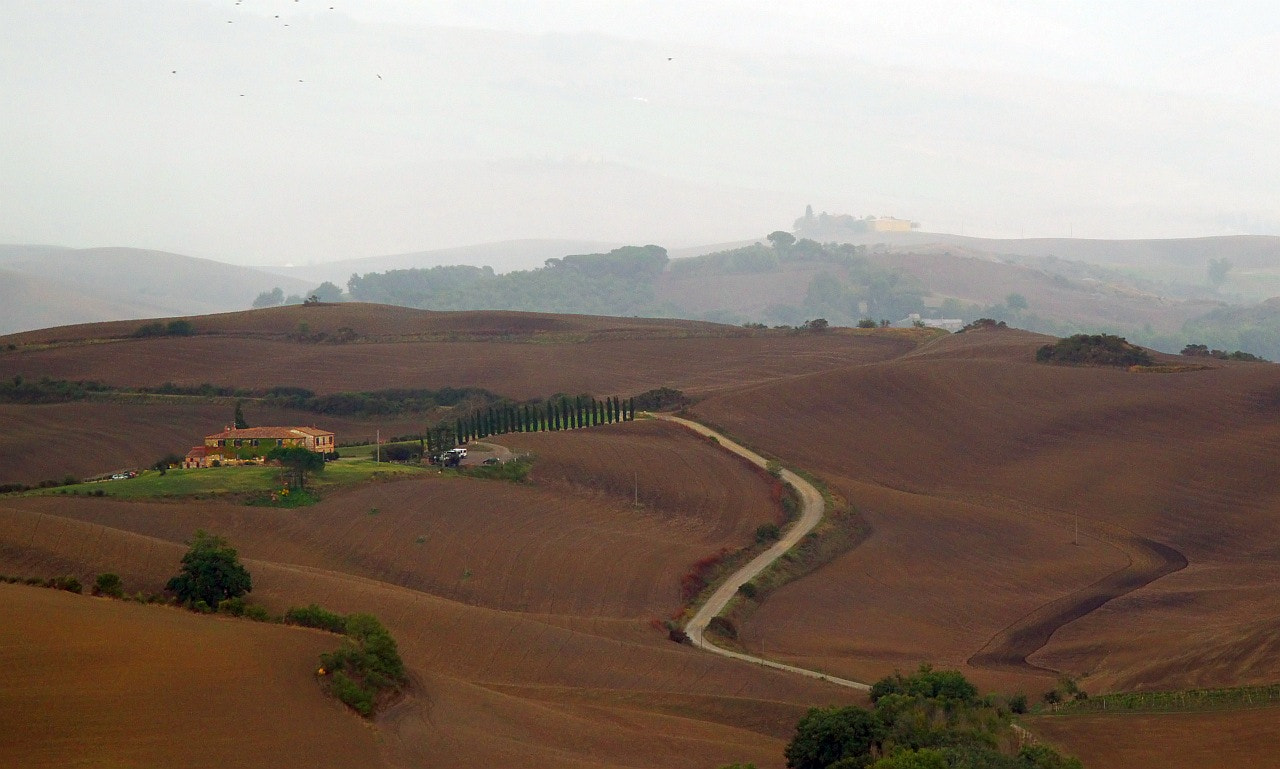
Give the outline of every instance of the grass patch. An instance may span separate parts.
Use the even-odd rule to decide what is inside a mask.
[[[1176,691],[1150,691],[1106,694],[1068,701],[1052,706],[1037,708],[1035,713],[1046,715],[1152,713],[1206,711],[1248,708],[1280,704],[1280,684],[1270,685]]]
[[[1209,370],[1213,370],[1215,367],[1203,364],[1166,364],[1162,365],[1138,365],[1130,366],[1128,370],[1134,373],[1155,373],[1159,374],[1191,372]]]
[[[70,493],[83,493],[125,499],[170,498],[193,498],[232,495],[245,495],[252,504],[271,504],[270,495],[279,492],[286,484],[281,476],[281,467],[247,465],[189,469],[173,469],[163,473],[152,470],[142,472],[136,478],[67,487]],[[327,490],[386,478],[403,477],[427,472],[425,467],[361,461],[328,462],[323,472],[310,474],[307,481],[308,490],[301,495],[311,497]],[[47,495],[56,493],[62,489],[39,489],[26,492],[26,495]],[[282,499],[278,506],[296,506],[310,503],[303,499],[288,503]]]
[[[507,462],[490,465],[477,465],[458,468],[450,472],[469,477],[493,480],[502,480],[517,483],[526,483],[533,464],[532,459],[526,456],[511,460]]]

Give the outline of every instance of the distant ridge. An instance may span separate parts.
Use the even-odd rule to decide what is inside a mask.
[[[0,271],[6,275],[5,288],[0,290],[4,302],[0,314],[0,334],[75,323],[223,312],[246,308],[259,293],[279,286],[288,293],[304,294],[318,284],[275,275],[251,268],[159,251],[120,247],[76,249],[42,245],[0,245]]]
[[[304,266],[266,266],[258,268],[263,271],[304,280],[316,285],[327,280],[343,288],[353,273],[362,275],[373,272],[463,264],[492,267],[498,273],[542,267],[547,258],[556,258],[568,255],[608,251],[625,244],[615,242],[563,239],[522,239],[397,254],[357,258]]]

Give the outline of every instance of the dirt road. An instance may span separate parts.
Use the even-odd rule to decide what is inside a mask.
[[[800,517],[774,545],[727,578],[695,614],[685,627],[685,631],[694,645],[710,652],[764,666],[830,682],[842,686],[863,690],[870,688],[867,684],[840,678],[815,671],[721,648],[706,640],[705,631],[710,620],[721,613],[743,584],[751,580],[803,539],[821,521],[825,507],[822,495],[812,484],[788,470],[783,469],[781,478],[795,487],[801,498]],[[657,418],[677,423],[702,435],[715,438],[721,447],[736,454],[761,467],[768,464],[764,458],[713,430],[693,421],[663,414],[653,414]]]

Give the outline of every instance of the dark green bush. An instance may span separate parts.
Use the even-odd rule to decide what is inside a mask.
[[[291,607],[285,613],[283,619],[284,623],[307,627],[321,629],[336,633],[345,633],[347,629],[347,618],[342,615],[329,611],[315,604],[304,607]]]
[[[1037,362],[1082,365],[1125,367],[1139,365],[1151,365],[1153,360],[1147,351],[1130,343],[1122,337],[1106,334],[1095,335],[1077,334],[1038,348],[1036,356]]]
[[[747,582],[738,587],[738,592],[740,593],[745,597],[749,599],[755,598],[758,593],[758,588],[756,584],[752,582]]]
[[[122,580],[119,575],[112,573],[102,573],[97,575],[92,592],[95,595],[100,595],[115,598],[122,598],[124,593]]]
[[[776,541],[780,538],[780,529],[777,524],[770,522],[759,525],[756,529],[754,534],[756,543],[761,544]]]

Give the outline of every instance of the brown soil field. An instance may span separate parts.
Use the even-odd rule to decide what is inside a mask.
[[[128,766],[241,767],[315,766],[320,767],[376,766],[382,762],[375,734],[323,696],[314,680],[316,655],[336,647],[336,636],[307,630],[199,617],[184,611],[88,597],[34,587],[0,584],[0,606],[4,606],[5,622],[0,623],[0,709],[5,721],[0,767]]]
[[[407,341],[355,343],[339,345],[305,344],[282,339],[227,336],[165,337],[14,351],[0,353],[0,378],[48,376],[55,379],[95,380],[121,386],[145,386],[171,382],[181,385],[211,384],[252,389],[286,386],[304,387],[321,393],[392,388],[481,387],[511,398],[543,398],[559,392],[625,396],[666,385],[695,394],[727,386],[766,382],[791,375],[898,356],[914,346],[901,336],[844,334],[796,335],[768,331],[746,336],[744,330],[721,326],[734,336],[690,335],[673,338],[633,338],[554,341]]]
[[[1055,716],[1030,719],[1027,725],[1037,736],[1080,758],[1088,769],[1130,769],[1136,766],[1158,766],[1164,769],[1231,769],[1275,766],[1280,750],[1279,710],[1275,708],[1197,713],[1108,716]]]
[[[284,337],[303,314],[218,315],[244,325],[206,336],[28,348],[0,353],[0,374],[101,379],[121,384],[200,383],[254,387],[295,384],[321,391],[477,385],[514,397],[542,397],[556,392],[631,393],[665,384],[701,397],[692,414],[793,467],[811,471],[856,505],[871,530],[860,546],[771,595],[740,628],[742,643],[754,653],[864,681],[926,661],[961,668],[984,688],[1040,695],[1062,671],[1080,676],[1087,691],[1247,684],[1280,681],[1280,645],[1270,618],[1280,611],[1280,488],[1280,367],[1226,362],[1207,370],[1168,374],[1036,365],[1033,351],[1048,338],[1015,330],[966,333],[915,346],[906,336],[786,335],[668,321],[638,322],[554,316],[499,314],[378,313],[366,306],[342,311],[366,314],[390,335],[412,315],[417,333],[339,345],[298,343]],[[413,695],[377,720],[387,762],[418,766],[717,766],[737,760],[780,768],[782,747],[804,708],[857,696],[829,685],[715,657],[671,642],[650,621],[673,610],[680,575],[692,561],[721,547],[742,545],[757,524],[777,514],[763,478],[702,440],[644,420],[605,428],[493,439],[537,457],[529,485],[440,476],[363,486],[296,510],[57,497],[0,499],[0,572],[47,575],[117,570],[131,589],[155,590],[173,573],[190,531],[201,526],[230,536],[255,574],[254,598],[274,610],[313,600],[340,611],[373,611],[395,632],[416,685]],[[1166,716],[1122,722],[1084,716],[1036,721],[1038,733],[1098,766],[1159,762],[1166,734],[1183,752],[1248,765],[1280,731],[1246,714],[1222,728],[1241,743],[1167,726]],[[27,419],[38,407],[6,407],[14,446],[56,444],[65,454],[93,435],[124,436],[119,423],[148,420],[88,402],[48,408],[57,417]],[[446,315],[469,328],[446,332],[429,324]],[[163,436],[159,415],[140,434]],[[264,318],[281,327],[268,333],[253,330]]]
[[[197,525],[224,534],[238,547],[256,581],[252,597],[273,610],[315,601],[339,611],[372,611],[395,633],[415,683],[413,696],[378,719],[392,765],[435,766],[718,766],[737,760],[781,768],[783,747],[798,717],[810,706],[858,697],[835,687],[726,661],[668,641],[650,622],[678,606],[678,578],[691,561],[719,548],[741,546],[758,523],[777,515],[766,481],[735,459],[671,425],[641,421],[595,430],[525,437],[539,456],[533,485],[445,477],[365,486],[305,509],[277,510],[208,503],[132,503],[109,499],[7,498],[0,503],[0,573],[79,574],[83,580],[109,568],[123,575],[128,590],[157,590],[176,569],[184,540]],[[589,442],[587,470],[573,468],[577,440]],[[632,466],[639,477],[641,505],[631,505]]]
[[[813,576],[781,590],[755,614],[744,633],[749,646],[796,660],[821,659],[852,676],[927,659],[957,665],[984,651],[977,662],[1006,664],[1030,654],[1032,665],[1086,676],[1086,686],[1162,688],[1271,681],[1280,676],[1280,649],[1256,625],[1277,604],[1271,587],[1280,574],[1275,541],[1280,494],[1269,481],[1280,469],[1275,449],[1280,438],[1280,368],[1262,365],[1235,365],[1177,375],[1041,366],[1031,361],[1041,336],[1009,331],[952,336],[894,361],[815,374],[714,397],[695,406],[694,413],[763,449],[819,473],[859,506],[874,530],[866,543]],[[972,669],[976,678],[1017,682],[1014,672]],[[1078,520],[1081,544],[1071,545]],[[1001,647],[1000,637],[1021,641]]]
[[[41,405],[0,404],[0,482],[21,482],[32,484],[49,478],[61,480],[67,475],[83,478],[120,470],[150,467],[158,458],[172,452],[183,456],[191,446],[201,444],[205,435],[221,431],[233,418],[233,402],[205,402],[188,399],[167,403],[157,398],[147,402],[89,401]],[[324,416],[309,412],[260,407],[251,403],[244,410],[255,425],[319,425],[334,432],[339,443],[373,439],[379,429],[384,437],[422,432],[422,417],[410,414],[374,420]]]
[[[744,463],[670,424],[638,421],[581,432],[523,436],[522,446],[536,446],[535,485],[446,477],[372,484],[335,495],[312,507],[276,510],[225,503],[155,502],[136,504],[108,499],[46,497],[9,499],[4,507],[53,520],[73,519],[178,543],[202,526],[231,538],[247,558],[340,571],[464,602],[509,610],[599,618],[664,619],[680,607],[679,578],[694,561],[723,548],[736,549],[749,543],[758,524],[779,519],[781,509],[770,501],[770,485]],[[77,551],[83,578],[110,567],[110,557],[97,558],[91,541],[85,541]],[[47,528],[24,546],[29,555],[66,546],[61,531]],[[631,504],[633,478],[642,490],[639,506]],[[585,465],[571,464],[580,453]],[[709,471],[717,481],[705,483]]]
[[[336,334],[339,329],[350,328],[360,339],[412,339],[561,338],[650,336],[665,337],[696,335],[722,336],[746,333],[740,329],[696,321],[545,314],[505,311],[440,312],[385,305],[352,302],[347,303],[281,307],[186,317],[194,323],[197,333],[262,338],[285,338],[298,333],[300,324],[306,324],[308,334]],[[0,337],[0,342],[22,345],[98,341],[128,337],[148,321],[130,320],[61,326]]]

